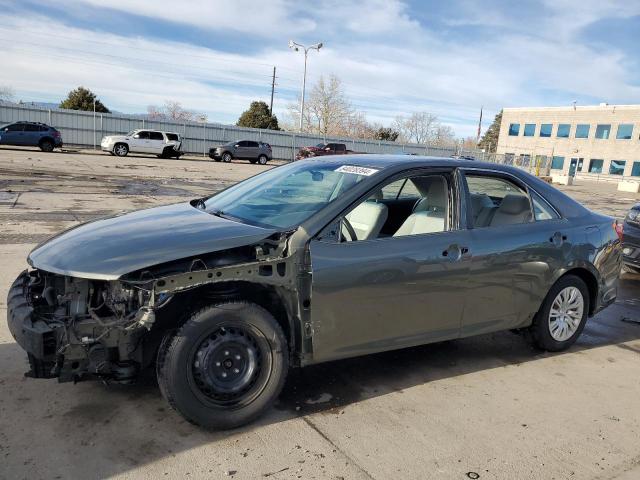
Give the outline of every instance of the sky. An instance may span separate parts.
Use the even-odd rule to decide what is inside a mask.
[[[146,0],[0,0],[0,86],[10,86],[19,100],[57,103],[79,84],[89,88],[111,109],[127,113],[144,113],[149,105],[162,105],[166,100],[179,101],[185,108],[207,114],[209,121],[233,124],[253,99],[269,102],[273,65],[277,72],[274,113],[284,120],[288,106],[297,102],[303,74],[303,55],[288,48],[289,39],[308,45],[323,41],[323,49],[309,52],[307,87],[312,87],[319,77],[334,74],[342,80],[345,92],[355,108],[365,113],[368,120],[390,125],[396,116],[425,111],[437,115],[442,123],[450,125],[459,137],[475,136],[480,108],[484,107],[484,131],[501,107],[583,105],[605,102],[613,104],[640,104],[640,0],[551,0],[529,1],[488,0],[412,1],[390,0],[226,0]]]

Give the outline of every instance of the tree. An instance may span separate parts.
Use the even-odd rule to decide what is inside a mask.
[[[95,94],[88,89],[81,86],[76,89],[71,91],[70,91],[66,99],[61,102],[60,108],[75,110],[92,111],[94,110],[94,100],[95,102],[95,111],[102,113],[110,113],[110,110],[99,101]]]
[[[14,92],[13,88],[4,85],[0,85],[0,101],[6,101],[8,102],[13,101],[14,96]]]
[[[194,121],[199,121],[203,122],[207,120],[207,115],[184,109],[181,103],[173,100],[165,100],[164,107],[159,107],[155,105],[149,105],[147,108],[147,119],[159,121],[163,120],[170,120],[179,122]]]
[[[341,81],[335,75],[331,75],[327,82],[322,75],[314,86],[305,102],[304,117],[304,130],[308,132],[323,135],[344,135],[346,131],[350,130],[350,123],[354,123],[352,117],[355,113],[342,88]],[[300,112],[298,104],[289,105],[289,113],[294,125],[298,125]]]
[[[243,112],[239,118],[236,125],[242,127],[257,128],[275,130],[280,130],[277,117],[271,114],[268,105],[263,101],[253,101],[250,105],[249,109]]]
[[[400,137],[406,141],[420,144],[432,142],[435,137],[436,129],[439,124],[436,116],[426,112],[414,112],[409,117],[397,116],[394,122],[394,128],[400,132]]]
[[[437,123],[434,129],[434,135],[433,144],[437,146],[443,147],[447,147],[456,146],[457,143],[454,130],[450,126]]]
[[[501,124],[502,116],[502,109],[495,117],[493,122],[482,137],[479,143],[478,142],[478,147],[484,150],[489,153],[492,153],[496,151]]]
[[[396,141],[400,134],[399,132],[393,129],[388,127],[384,127],[380,126],[375,133],[374,136],[375,139],[385,141]]]
[[[468,150],[474,149],[477,148],[476,137],[465,137],[462,141],[462,148]]]

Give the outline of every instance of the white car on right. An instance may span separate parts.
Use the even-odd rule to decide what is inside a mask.
[[[160,158],[169,158],[173,157],[178,158],[183,155],[182,148],[182,140],[179,134],[174,132],[167,132],[155,130],[138,129],[130,132],[126,135],[112,135],[103,137],[101,144],[101,149],[113,155],[123,157],[131,153],[148,153],[157,155]]]

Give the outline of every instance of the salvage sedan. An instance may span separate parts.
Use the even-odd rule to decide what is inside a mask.
[[[560,352],[574,343],[590,317],[614,301],[621,264],[620,241],[612,218],[592,212],[551,186],[517,168],[462,160],[399,156],[357,155],[305,160],[272,169],[207,198],[133,212],[80,225],[37,246],[28,257],[29,268],[11,286],[8,301],[8,323],[13,336],[28,354],[31,378],[56,378],[61,382],[95,378],[108,382],[132,383],[144,368],[155,367],[160,388],[168,403],[190,421],[208,428],[233,428],[253,420],[274,402],[283,387],[289,368],[508,329],[527,329],[538,348]]]

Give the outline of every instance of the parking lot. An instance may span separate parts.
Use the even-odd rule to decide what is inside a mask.
[[[0,342],[0,478],[269,478],[386,479],[390,478],[501,479],[631,479],[640,478],[640,379],[640,275],[623,275],[616,304],[589,320],[582,336],[570,350],[556,355],[534,350],[522,335],[504,332],[314,366],[292,373],[276,407],[254,424],[229,432],[207,432],[187,423],[165,404],[152,377],[130,386],[106,386],[97,382],[65,384],[22,377],[27,368],[26,356],[13,340],[5,324],[7,288],[26,264],[25,259],[32,246],[61,230],[93,218],[122,211],[182,201],[210,193],[268,168],[246,162],[216,163],[199,158],[171,160],[140,156],[119,158],[99,153],[45,153],[35,150],[0,148]],[[562,189],[598,212],[621,217],[640,196],[616,191],[616,184],[583,182]]]

